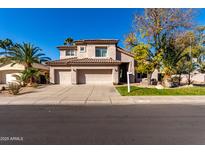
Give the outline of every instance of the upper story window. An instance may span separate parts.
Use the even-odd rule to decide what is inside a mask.
[[[105,47],[97,47],[95,52],[95,56],[98,57],[107,57],[107,48]]]
[[[75,51],[73,50],[67,50],[66,52],[66,56],[75,56]]]
[[[80,47],[80,51],[81,53],[85,52],[85,47]]]

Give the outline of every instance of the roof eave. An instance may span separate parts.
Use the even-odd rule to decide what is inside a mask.
[[[57,47],[60,51],[61,50],[73,49],[77,50],[77,46],[59,46]]]
[[[127,55],[134,58],[134,54],[131,53],[122,48],[118,47],[117,46],[118,51]]]
[[[109,63],[71,63],[67,62],[69,63],[58,63],[60,64],[56,63],[51,63],[46,65],[51,66],[83,66],[87,65],[92,66],[90,65],[95,66],[117,66],[121,64],[121,62]]]
[[[119,63],[72,63],[69,65],[74,66],[82,66],[89,65],[92,66],[90,65],[95,66],[117,66],[121,64],[121,62]]]
[[[79,40],[75,41],[76,46],[77,45],[90,44],[118,44],[119,40],[115,39],[117,40],[112,39],[114,40]]]

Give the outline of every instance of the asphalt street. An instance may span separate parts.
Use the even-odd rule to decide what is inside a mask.
[[[134,105],[91,105],[87,106],[51,105],[4,105],[0,105],[0,144],[81,144],[89,144],[93,145],[100,144],[146,144],[150,145],[179,144],[205,144],[205,105],[200,104],[196,105],[176,104],[173,105],[169,104],[136,104]]]

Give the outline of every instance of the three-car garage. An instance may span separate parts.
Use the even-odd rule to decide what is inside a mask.
[[[107,59],[95,58],[97,59],[89,58],[69,58],[67,59],[58,60],[54,61],[51,61],[47,63],[50,67],[50,83],[65,85],[86,84],[99,84],[97,85],[104,84],[118,84],[119,82],[119,66],[121,62],[116,60],[110,59],[112,58]]]

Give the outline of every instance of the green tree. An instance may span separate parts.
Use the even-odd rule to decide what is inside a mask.
[[[136,68],[135,68],[138,73],[146,73],[148,76],[148,81],[150,85],[151,79],[151,74],[154,70],[153,54],[152,53],[150,49],[150,46],[142,43],[139,43],[139,44],[133,47],[131,52],[134,54],[134,59],[137,61]]]
[[[178,84],[181,85],[181,75],[184,73],[188,73],[189,65],[187,65],[188,61],[187,62],[187,58],[185,55],[182,59],[181,57],[181,60],[177,62],[176,66],[175,67],[175,71],[177,76],[178,74]]]
[[[196,52],[195,56],[197,59],[197,65],[200,71],[200,72],[204,73],[205,71],[205,32],[204,34],[205,30],[205,26],[199,26],[197,27],[196,28],[196,37],[198,45],[198,49],[197,51],[199,52]]]
[[[24,71],[22,71],[20,75],[14,75],[14,77],[16,77],[18,83],[22,86],[28,85],[30,86],[38,80],[40,76],[40,71],[38,69],[34,68],[29,68],[25,69]]]
[[[9,39],[8,38],[4,40],[0,40],[0,48],[4,50],[5,53],[7,53],[8,50],[13,46],[13,42]],[[4,55],[6,56],[6,54]]]
[[[172,55],[171,51],[167,54],[166,50],[167,50],[166,44],[167,45],[168,43],[170,38],[174,38],[176,35],[180,34],[189,29],[192,28],[193,24],[192,20],[193,16],[193,12],[192,9],[167,9],[153,8],[151,9],[145,9],[141,12],[137,14],[135,14],[133,25],[134,29],[134,32],[130,33],[125,40],[126,47],[130,49],[131,50],[136,46],[138,46],[137,42],[139,41],[139,40],[145,44],[149,44],[150,46],[150,50],[153,56],[152,57],[152,61],[149,61],[151,62],[153,67],[158,69],[162,67],[163,63],[163,57],[168,57],[165,59],[169,60],[171,58],[167,58]],[[171,62],[166,62],[167,64]],[[171,69],[171,65],[170,67],[169,71]]]
[[[177,34],[183,31],[192,27],[193,23],[192,21],[193,13],[192,9],[176,9],[152,8],[150,9],[145,9],[143,13],[141,14],[136,14],[134,20],[134,26],[136,34],[140,35],[141,38],[144,38],[144,42],[151,45],[154,49],[154,53],[157,54],[161,52],[163,52],[162,43],[161,41],[164,40],[161,38],[165,36],[169,37],[169,36]]]
[[[176,68],[179,62],[180,65],[180,60],[184,57],[190,56],[190,45],[192,45],[194,49],[195,48],[196,48],[195,36],[193,32],[184,32],[169,38],[169,40],[165,40],[164,44],[165,44],[163,55],[162,64],[163,62],[162,68],[163,66],[163,71],[165,74],[165,78],[166,76],[169,78],[174,74],[177,72]],[[190,39],[194,41],[190,42]],[[192,50],[193,53],[196,50]]]
[[[13,44],[13,42],[9,39],[8,38],[4,40],[0,40],[0,48],[5,49],[3,50],[8,50]]]

